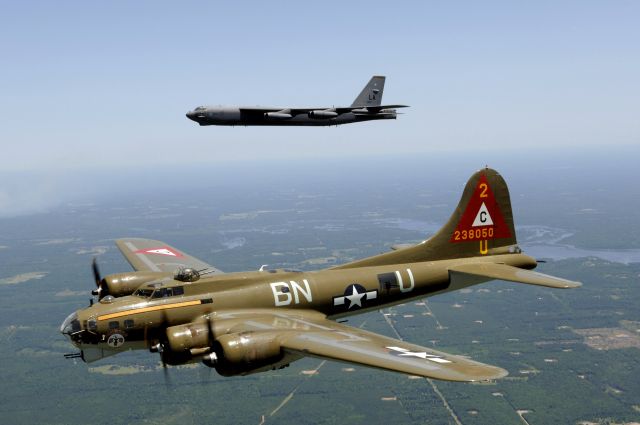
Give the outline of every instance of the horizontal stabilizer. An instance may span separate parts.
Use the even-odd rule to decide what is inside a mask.
[[[380,105],[382,106],[372,107],[371,107],[366,108],[370,110],[375,109],[387,109],[404,108],[411,107],[408,105]]]
[[[349,110],[343,112],[351,112],[355,114],[374,114],[395,113],[395,108],[401,108],[410,107],[407,105],[383,105],[379,106],[359,107],[353,108],[349,108]],[[342,109],[346,109],[344,108],[339,108],[336,110]]]
[[[575,288],[581,286],[581,283],[560,278],[540,273],[503,264],[489,263],[468,263],[449,267],[449,273],[459,273],[484,278],[501,280],[555,288]]]
[[[413,247],[416,244],[410,244],[406,243],[408,244],[395,244],[390,246],[391,250],[399,250]]]

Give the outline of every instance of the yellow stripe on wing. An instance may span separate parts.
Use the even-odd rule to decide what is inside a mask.
[[[113,313],[100,316],[98,316],[97,321],[107,320],[124,316],[143,313],[147,312],[163,310],[184,307],[198,305],[202,304],[201,300],[197,300],[195,301],[188,301],[177,303],[161,305],[140,308]]]

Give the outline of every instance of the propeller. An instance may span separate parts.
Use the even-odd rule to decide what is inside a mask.
[[[211,317],[210,316],[206,316],[207,323],[208,337],[209,344],[211,352],[207,355],[203,361],[207,366],[212,367],[217,363],[219,359],[218,360],[217,354],[214,348],[215,337],[213,329]]]
[[[93,257],[92,264],[92,270],[94,277],[95,282],[98,287],[100,286],[101,276],[99,269],[99,268],[96,257]]]
[[[105,284],[105,281],[102,279],[96,257],[94,257],[92,261],[92,271],[94,279],[96,285],[96,289],[92,291],[92,295],[97,295],[99,299],[101,299],[108,294],[108,288]]]
[[[169,389],[171,386],[171,381],[168,370],[167,359],[167,355],[168,355],[166,347],[168,341],[167,340],[166,333],[168,325],[167,326],[168,321],[164,310],[161,310],[161,319],[159,325],[159,341],[156,346],[151,347],[151,351],[156,351],[159,353],[162,366],[164,379],[166,388]]]
[[[98,295],[98,301],[109,295],[109,287],[104,279],[100,273],[100,267],[98,267],[98,259],[95,256],[91,262],[91,270],[93,273],[93,279],[96,284],[96,289],[92,290],[90,295]]]
[[[159,352],[163,370],[163,374],[165,385],[167,389],[168,390],[171,386],[171,380],[169,375],[168,368],[166,361],[166,359],[164,343],[159,343],[158,352]]]

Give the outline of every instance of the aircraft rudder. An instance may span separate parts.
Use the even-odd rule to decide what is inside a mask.
[[[486,167],[473,174],[466,185],[458,205],[448,221],[435,235],[426,242],[427,248],[439,257],[450,258],[490,255],[504,251],[503,247],[514,247],[517,243],[509,191],[505,180],[496,170]]]
[[[362,107],[379,106],[381,105],[386,77],[379,75],[374,75],[369,81],[353,102],[351,106],[354,107]]]

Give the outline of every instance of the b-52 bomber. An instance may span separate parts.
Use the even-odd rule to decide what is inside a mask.
[[[158,353],[163,366],[199,362],[214,368],[223,376],[242,375],[282,368],[305,356],[327,359],[436,379],[455,381],[480,381],[497,379],[508,375],[504,369],[346,325],[336,320],[356,314],[457,290],[494,279],[555,288],[575,288],[579,283],[535,272],[536,260],[522,252],[517,243],[508,188],[503,178],[493,169],[485,168],[475,173],[467,183],[458,206],[446,224],[435,235],[420,243],[319,271],[265,270],[225,273],[163,242],[135,238],[117,240],[116,244],[136,271],[101,277],[94,260],[97,302],[68,316],[59,329],[81,352],[66,355],[80,358],[88,363],[128,350],[143,349]]]
[[[395,108],[408,107],[404,105],[381,105],[385,81],[385,76],[373,76],[351,105],[347,107],[296,107],[226,106],[199,106],[185,115],[202,126],[215,125],[234,126],[238,125],[247,126],[327,126],[382,119],[396,119],[397,115]]]

